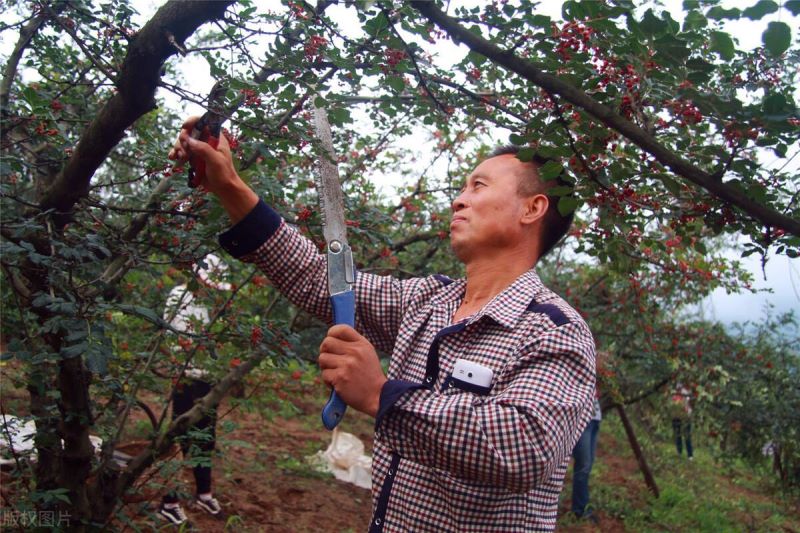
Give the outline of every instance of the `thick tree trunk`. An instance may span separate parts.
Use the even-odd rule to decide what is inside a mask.
[[[616,404],[615,406],[622,422],[632,450],[637,460],[640,469],[644,477],[646,484],[657,499],[661,495],[653,475],[640,446],[632,425],[625,411],[624,405]]]
[[[55,385],[55,371],[49,363],[38,363],[30,367],[27,376],[27,388],[30,400],[30,410],[36,424],[36,433],[34,439],[34,443],[37,453],[37,460],[34,472],[37,491],[46,491],[58,488],[60,468],[61,443],[59,433],[59,418],[55,400],[47,394]]]
[[[71,504],[70,511],[71,519],[74,525],[73,529],[83,529],[76,524],[88,521],[91,514],[89,498],[87,497],[86,482],[90,474],[93,455],[93,447],[89,438],[89,429],[92,419],[89,394],[90,374],[84,365],[81,357],[60,360],[58,386],[61,398],[60,406],[62,421],[63,452],[60,471],[60,487],[67,489]]]
[[[171,0],[162,7],[137,35],[130,46],[116,82],[118,91],[96,115],[82,135],[72,155],[65,163],[40,165],[35,179],[37,198],[41,210],[56,209],[47,231],[32,235],[27,240],[37,246],[37,253],[51,255],[50,239],[64,227],[75,203],[87,195],[93,174],[136,120],[155,107],[155,95],[164,61],[178,51],[175,43],[181,44],[202,24],[221,17],[233,0],[207,0],[187,1]],[[70,531],[82,531],[98,513],[91,510],[94,505],[101,507],[100,516],[106,518],[113,508],[114,501],[105,501],[119,496],[119,491],[102,492],[90,491],[88,480],[92,469],[93,451],[88,432],[92,423],[89,386],[91,377],[81,356],[59,360],[57,367],[41,362],[30,369],[28,387],[31,397],[31,412],[37,419],[36,448],[39,457],[35,473],[37,490],[67,489],[70,503],[62,507],[70,516]],[[22,277],[29,281],[28,294],[32,297],[41,294],[60,295],[61,288],[51,284],[48,271],[30,263],[22,268]],[[60,354],[64,332],[47,335],[45,352]],[[100,471],[97,478],[116,485],[117,473]],[[36,308],[40,324],[53,317],[43,308]],[[55,388],[59,394],[58,401],[50,394]],[[8,92],[4,85],[3,94]]]

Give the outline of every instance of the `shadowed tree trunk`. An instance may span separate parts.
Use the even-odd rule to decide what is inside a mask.
[[[626,413],[624,406],[616,403],[615,407],[623,424],[629,443],[642,473],[646,484],[657,499],[660,493],[652,472],[647,462],[637,438],[633,427]]]

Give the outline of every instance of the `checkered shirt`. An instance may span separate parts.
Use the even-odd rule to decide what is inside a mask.
[[[595,350],[592,335],[578,313],[542,284],[534,270],[529,270],[470,318],[452,325],[451,320],[464,295],[466,282],[439,276],[402,280],[359,272],[356,281],[356,329],[379,349],[392,355],[376,421],[373,470],[373,513],[369,532],[519,532],[555,530],[558,499],[572,449],[591,416],[595,385]],[[283,222],[276,213],[262,202],[244,219],[219,238],[222,245],[233,255],[258,265],[278,288],[295,304],[328,323],[333,321],[326,285],[326,260],[313,244]],[[490,387],[474,387],[450,376],[457,357],[491,368],[494,376]]]

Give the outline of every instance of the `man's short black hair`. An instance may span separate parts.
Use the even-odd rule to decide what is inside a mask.
[[[538,154],[534,154],[531,161],[534,171],[528,176],[529,182],[521,183],[518,191],[521,195],[526,196],[539,193],[543,193],[547,196],[549,203],[548,209],[544,216],[541,237],[541,249],[540,258],[548,254],[569,230],[574,216],[574,211],[562,216],[557,207],[559,201],[564,195],[555,195],[547,194],[547,190],[557,187],[566,186],[572,189],[573,185],[564,179],[564,170],[555,178],[545,182],[539,179],[538,169],[552,159],[544,157]],[[489,154],[488,158],[504,155],[513,155],[517,156],[523,147],[515,145],[505,145],[495,149]],[[571,191],[568,195],[572,195]]]

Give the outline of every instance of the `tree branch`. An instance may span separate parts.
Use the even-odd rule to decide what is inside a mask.
[[[91,178],[110,152],[124,136],[126,130],[140,117],[156,107],[154,96],[159,83],[163,63],[178,50],[170,42],[170,34],[179,42],[183,42],[202,24],[220,17],[233,0],[201,0],[190,2],[171,0],[161,8],[133,39],[117,80],[118,91],[103,107],[84,132],[71,157],[48,189],[44,192],[39,200],[40,209],[53,209],[66,216],[77,201],[88,193]],[[62,216],[61,222],[66,222],[67,218]]]
[[[453,40],[464,43],[473,51],[480,54],[553,94],[557,94],[573,104],[580,107],[607,126],[619,132],[678,175],[703,188],[721,200],[738,207],[762,223],[781,228],[794,235],[800,236],[800,220],[793,219],[750,199],[745,193],[720,181],[713,176],[680,157],[659,143],[653,136],[574,86],[553,75],[541,71],[532,63],[522,59],[511,52],[500,48],[458,24],[456,20],[444,13],[433,1],[412,0],[411,4],[429,20],[444,30]]]
[[[33,37],[39,30],[49,17],[42,12],[32,18],[20,31],[19,38],[11,54],[8,59],[0,86],[0,110],[5,114],[8,106],[11,86],[16,75],[18,65],[26,48],[27,48]],[[56,14],[60,13],[64,8],[67,2],[60,2],[51,9]]]

